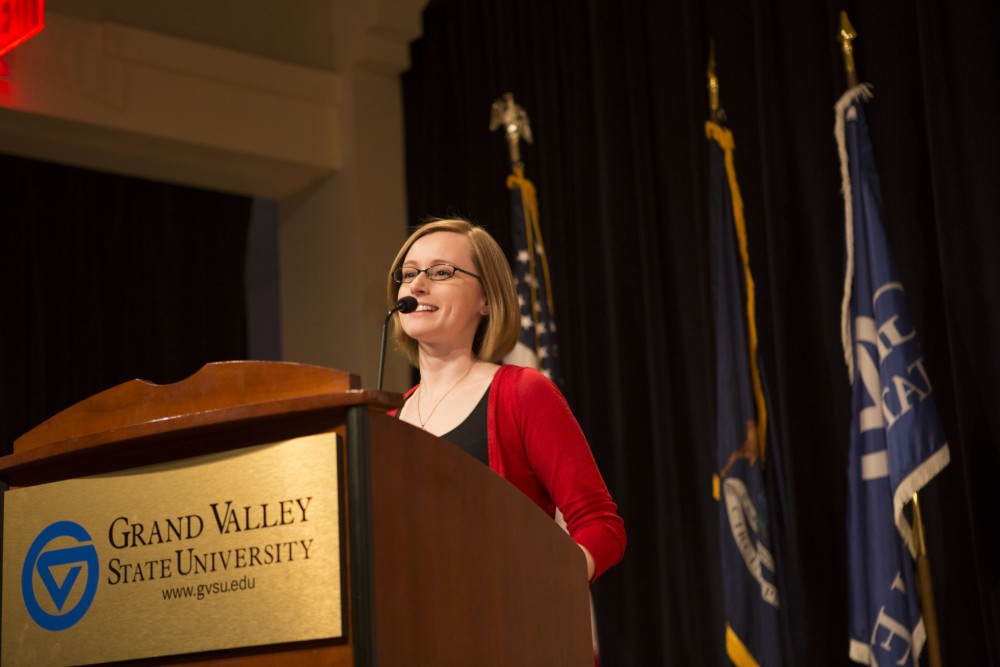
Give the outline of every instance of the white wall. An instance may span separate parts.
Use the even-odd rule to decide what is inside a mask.
[[[399,74],[408,68],[409,43],[419,36],[420,14],[427,0],[309,0],[310,16],[267,16],[233,10],[240,7],[281,12],[283,3],[142,3],[91,0],[77,4],[48,2],[45,30],[6,56],[8,92],[0,97],[0,153],[278,200],[283,359],[338,368],[360,374],[365,387],[374,387],[384,303],[384,273],[406,231],[402,102]],[[286,50],[272,40],[260,49],[267,57],[217,44],[253,45],[253,33],[278,20],[326,20],[330,25],[299,31],[287,25],[273,33],[289,41]],[[197,33],[164,8],[187,6],[230,10],[218,33]],[[408,385],[409,373],[404,362],[394,355],[386,369],[385,388],[400,391]],[[301,34],[331,41],[305,49],[294,42]],[[284,52],[300,62],[306,52],[315,66],[278,59]],[[60,5],[74,9],[63,14],[52,10]],[[175,34],[157,32],[158,21]],[[191,33],[215,43],[189,39]]]

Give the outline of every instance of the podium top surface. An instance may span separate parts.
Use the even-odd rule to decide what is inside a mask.
[[[16,440],[11,455],[0,459],[0,475],[7,477],[9,471],[37,464],[44,460],[88,451],[95,452],[121,442],[224,425],[361,405],[384,411],[401,406],[402,397],[394,393],[362,390],[357,376],[338,370],[296,363],[260,361],[228,361],[208,364],[191,376],[176,383],[159,385],[142,380],[131,380],[89,397],[46,420]]]

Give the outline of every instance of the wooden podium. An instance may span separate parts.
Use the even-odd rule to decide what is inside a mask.
[[[568,536],[534,504],[504,480],[454,446],[384,414],[402,403],[397,394],[361,390],[357,377],[335,370],[289,363],[240,361],[210,364],[183,382],[161,386],[134,380],[88,398],[39,425],[16,441],[13,454],[0,459],[0,479],[13,489],[114,472],[323,433],[337,433],[341,436],[342,530],[345,541],[342,586],[345,612],[344,637],[147,658],[131,664],[289,665],[593,665],[588,592],[584,556]],[[13,592],[4,590],[5,605]]]

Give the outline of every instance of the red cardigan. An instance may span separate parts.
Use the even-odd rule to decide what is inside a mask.
[[[505,364],[499,368],[491,383],[488,405],[488,456],[490,468],[511,483],[553,518],[557,507],[562,513],[571,537],[590,552],[595,562],[594,579],[622,559],[626,543],[624,524],[602,478],[585,437],[568,404],[556,386],[535,369]],[[405,394],[407,398],[415,391],[415,387]]]

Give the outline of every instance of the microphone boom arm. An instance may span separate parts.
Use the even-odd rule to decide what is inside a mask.
[[[385,354],[387,334],[387,326],[393,314],[397,311],[408,313],[412,312],[417,308],[418,304],[417,300],[410,295],[399,300],[395,306],[387,314],[384,320],[382,328],[376,391],[381,391],[383,381]]]

